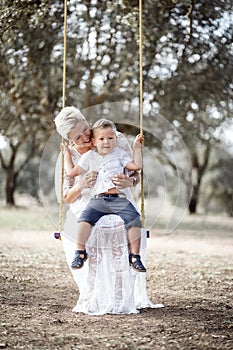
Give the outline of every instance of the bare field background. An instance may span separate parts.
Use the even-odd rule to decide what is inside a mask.
[[[78,291],[66,264],[61,242],[53,238],[54,228],[42,207],[32,206],[18,209],[0,209],[1,270],[1,333],[0,348],[11,349],[107,349],[169,349],[233,349],[232,334],[233,327],[232,308],[232,242],[233,220],[225,217],[187,216],[176,230],[170,234],[165,234],[161,225],[151,230],[151,236],[147,241],[148,246],[147,269],[147,283],[149,296],[154,303],[164,303],[165,309],[144,309],[137,315],[119,315],[89,316],[70,312],[78,297]]]

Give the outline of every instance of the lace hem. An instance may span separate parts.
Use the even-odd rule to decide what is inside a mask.
[[[136,272],[130,268],[128,257],[128,246],[127,233],[123,221],[120,220],[118,216],[113,216],[109,219],[109,215],[108,222],[109,226],[105,227],[101,226],[101,222],[93,228],[86,245],[87,252],[89,257],[85,263],[83,268],[79,270],[71,270],[75,281],[79,289],[79,297],[76,305],[73,309],[73,312],[78,312],[91,315],[116,314],[137,314],[141,308],[156,308],[158,304],[153,304],[148,297],[146,289],[146,274]],[[75,247],[75,241],[69,239],[67,235],[63,234],[62,241],[69,267],[73,258]],[[146,253],[146,232],[142,229],[141,248],[141,258],[145,263]],[[114,220],[115,227],[111,226]]]

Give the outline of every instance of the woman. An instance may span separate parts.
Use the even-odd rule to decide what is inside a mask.
[[[86,244],[87,252],[89,257],[82,269],[71,271],[79,289],[79,298],[77,304],[72,311],[77,312],[82,312],[88,314],[99,315],[108,313],[119,314],[139,313],[138,308],[149,307],[161,307],[161,304],[153,305],[150,301],[147,295],[145,274],[140,274],[129,268],[127,235],[123,221],[117,215],[108,215],[101,218],[93,228],[90,236]],[[75,248],[77,227],[77,219],[90,200],[90,187],[94,185],[97,176],[97,172],[94,171],[86,173],[82,179],[78,180],[69,177],[65,175],[64,184],[64,201],[71,206],[67,213],[62,240],[68,264],[70,266]],[[65,152],[70,152],[74,164],[78,164],[77,163],[82,154],[86,152],[92,148],[91,130],[87,121],[78,109],[71,107],[64,107],[55,119],[55,122],[58,133],[69,142],[70,146],[65,148]],[[139,174],[134,172],[133,176],[128,176],[124,174],[120,174],[114,177],[113,182],[120,188],[124,188],[127,194],[127,198],[134,203],[132,195],[128,187],[131,187],[139,182]],[[129,145],[126,139],[122,134],[118,133],[118,147],[127,151],[131,152]],[[142,259],[145,259],[146,243],[146,234],[142,229],[141,248],[140,252]]]

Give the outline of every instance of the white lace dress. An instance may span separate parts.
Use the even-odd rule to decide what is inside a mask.
[[[79,290],[79,295],[77,303],[72,312],[79,312],[92,315],[101,315],[109,313],[114,314],[125,314],[138,313],[140,308],[153,308],[164,306],[160,304],[154,304],[149,300],[146,289],[146,273],[140,273],[135,271],[129,266],[127,233],[122,219],[116,215],[106,215],[99,220],[92,230],[86,245],[88,256],[83,268],[76,270],[71,269],[72,274]],[[68,265],[70,266],[73,259],[76,245],[77,219],[81,212],[86,206],[90,198],[90,191],[86,189],[82,191],[82,197],[74,203],[70,204],[70,208],[67,212],[64,227],[62,234],[62,241]],[[146,266],[146,232],[142,228],[141,247],[140,252],[142,261]],[[127,139],[120,133],[118,136],[118,147],[130,152],[130,150]],[[76,165],[81,155],[74,149],[72,149],[72,158]],[[128,188],[126,192],[128,198],[135,206],[131,192]],[[65,190],[73,184],[69,182],[69,178],[65,177]]]

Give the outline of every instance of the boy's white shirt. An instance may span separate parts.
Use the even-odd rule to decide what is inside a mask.
[[[89,188],[82,189],[82,196],[72,203],[70,204],[70,208],[72,212],[78,217],[81,211],[85,209],[89,202],[92,194]],[[117,146],[121,151],[126,153],[128,157],[132,160],[133,155],[132,150],[126,137],[121,133],[117,131]],[[68,190],[75,184],[79,182],[79,175],[75,179],[68,177],[65,172],[64,181],[64,196]],[[74,147],[70,147],[73,163],[76,165],[80,159],[81,155]],[[131,202],[135,207],[137,209],[132,193],[130,188],[120,189],[120,191],[126,194],[127,199],[131,201]],[[57,195],[60,199],[59,194],[60,186],[58,186],[58,191]],[[107,215],[105,218],[106,221],[111,220]],[[130,175],[130,171],[126,170],[125,173]],[[57,172],[60,174],[62,171]]]
[[[99,154],[96,150],[91,150],[82,155],[78,163],[79,166],[86,171],[94,171],[94,170],[98,171],[97,179],[95,185],[91,189],[91,195],[94,196],[94,195],[106,192],[111,188],[116,187],[111,180],[115,175],[123,173],[125,167],[128,163],[132,161],[132,158],[125,152],[117,147],[115,147],[113,151],[108,154],[103,156]]]

